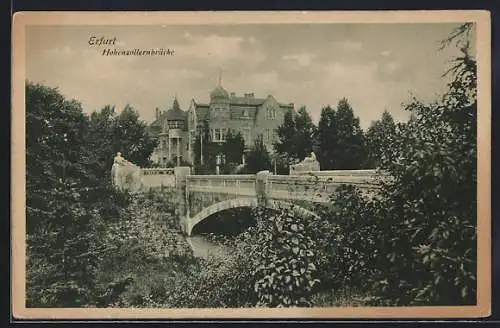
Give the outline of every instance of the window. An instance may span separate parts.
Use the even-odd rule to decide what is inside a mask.
[[[270,141],[271,139],[271,133],[269,129],[266,129],[265,132],[265,139],[266,141]]]
[[[225,141],[226,133],[227,129],[223,128],[216,128],[214,129],[213,130],[213,141],[216,142],[223,142]]]
[[[248,118],[249,117],[249,113],[247,109],[244,109],[242,113],[242,115],[244,118]]]
[[[269,119],[274,119],[272,120],[276,119],[276,109],[274,108],[267,108],[267,114],[266,118]]]
[[[226,155],[221,153],[220,153],[216,155],[216,163],[219,165],[225,165],[226,163]]]
[[[183,127],[183,126],[182,122],[178,121],[169,121],[168,125],[170,129],[179,129]]]
[[[224,111],[225,107],[222,105],[215,105],[214,104],[213,109],[216,112],[220,112]]]

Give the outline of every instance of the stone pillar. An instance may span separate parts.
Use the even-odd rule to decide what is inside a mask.
[[[267,170],[265,171],[261,171],[256,174],[256,186],[255,184],[258,207],[259,206],[266,206],[268,201],[268,181],[270,174],[271,173]]]
[[[177,166],[180,166],[180,140],[182,139],[178,138],[177,139]]]
[[[170,161],[171,159],[171,140],[169,135],[168,138],[168,154],[167,161]]]
[[[191,168],[178,166],[174,168],[175,180],[176,198],[176,202],[178,205],[176,212],[182,229],[184,233],[186,233],[187,223],[189,219],[190,214],[189,207],[189,200],[187,190],[187,176],[191,174]]]

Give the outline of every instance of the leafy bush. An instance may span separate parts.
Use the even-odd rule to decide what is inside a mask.
[[[218,257],[199,258],[194,261],[186,262],[173,261],[165,262],[163,266],[159,266],[154,270],[148,270],[142,279],[141,284],[134,285],[122,295],[120,302],[115,305],[135,307],[192,308],[229,307],[234,308],[251,306],[255,304],[252,299],[252,287],[249,282],[251,278],[251,265],[247,256],[236,249],[233,253],[224,258]]]
[[[257,294],[258,306],[278,307],[299,306],[311,306],[311,296],[318,280],[315,276],[316,272],[315,255],[315,243],[308,234],[302,218],[293,214],[292,210],[282,209],[276,211],[257,208],[256,213],[258,220],[257,225],[253,232],[255,239],[252,248],[249,252],[255,267],[253,273],[254,287]]]

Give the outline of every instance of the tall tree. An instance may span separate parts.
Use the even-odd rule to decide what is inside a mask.
[[[277,130],[278,139],[274,144],[276,151],[288,158],[288,161],[295,162],[302,160],[312,152],[313,148],[313,139],[315,128],[311,117],[304,106],[297,111],[288,111],[285,115],[283,124],[278,127]]]
[[[96,149],[87,143],[88,129],[88,120],[78,102],[66,99],[57,89],[27,82],[26,87],[26,173],[27,272],[27,306],[59,306],[76,307],[88,302],[95,293],[95,268],[99,259],[100,226],[103,222],[97,218],[96,204],[92,201],[98,197],[108,199],[113,198],[113,191],[106,188],[106,181],[88,178],[92,175],[93,166],[89,165]]]
[[[42,221],[51,217],[52,209],[52,204],[46,200],[51,197],[53,190],[67,183],[81,185],[87,173],[84,168],[86,152],[85,137],[87,133],[87,121],[80,104],[75,101],[66,100],[57,88],[51,88],[38,84],[26,82],[26,166],[27,176],[26,184],[28,217],[27,222],[28,232]]]
[[[358,117],[355,117],[353,109],[346,98],[342,98],[337,105],[337,113],[336,118],[338,126],[337,140],[336,143],[338,147],[337,152],[338,159],[337,162],[337,169],[361,169],[366,160],[366,149],[364,141],[363,131],[360,127],[360,122]]]
[[[157,141],[150,137],[147,131],[147,124],[141,120],[138,113],[134,108],[127,104],[118,116],[114,119],[113,130],[114,142],[113,144],[115,153],[119,151],[129,160],[139,166],[148,166],[150,163],[149,158],[157,145]]]
[[[225,143],[222,144],[221,148],[221,152],[223,155],[225,160],[222,166],[222,172],[226,174],[233,173],[238,165],[241,164],[245,146],[244,143],[244,138],[240,132],[235,133],[229,129],[225,137]]]
[[[358,169],[363,168],[367,156],[363,132],[360,126],[359,118],[355,117],[353,109],[346,98],[342,98],[337,105],[337,110],[333,109],[329,106],[323,109],[316,134],[316,148],[318,152],[320,165],[322,170],[345,169]]]
[[[247,172],[253,174],[263,170],[272,170],[272,162],[271,157],[264,143],[262,135],[259,135],[256,139],[253,147],[248,154],[246,164]]]
[[[273,145],[277,152],[286,156],[290,160],[294,158],[295,152],[295,138],[297,131],[295,120],[295,116],[296,114],[294,110],[290,110],[285,113],[283,122],[276,130],[278,139]]]
[[[392,161],[392,158],[390,158],[391,152],[390,150],[395,141],[396,135],[396,125],[391,115],[388,111],[384,111],[381,116],[380,120],[374,121],[367,130],[365,137],[368,155],[368,161],[367,166],[371,168],[379,167],[383,161]]]
[[[310,154],[313,150],[313,138],[315,131],[315,126],[313,122],[311,117],[307,111],[306,107],[302,106],[298,111],[298,114],[295,119],[297,132],[296,150],[295,152],[298,160],[302,160]]]
[[[93,167],[94,178],[101,179],[105,176],[109,181],[110,177],[110,170],[117,146],[114,146],[114,120],[116,115],[114,106],[107,105],[99,111],[92,112],[89,118],[89,132],[87,138],[88,145],[94,149],[95,148],[94,157],[90,159],[90,163]]]
[[[337,130],[336,123],[336,112],[334,108],[327,106],[322,109],[320,118],[316,132],[315,139],[315,152],[321,168],[323,170],[335,169],[336,165],[336,143],[335,145]]]

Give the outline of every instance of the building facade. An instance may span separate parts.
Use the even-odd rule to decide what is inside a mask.
[[[225,142],[225,136],[230,129],[234,134],[240,132],[244,139],[246,148],[250,149],[258,136],[262,135],[264,143],[269,151],[273,153],[273,142],[277,139],[276,128],[282,124],[286,112],[295,108],[293,103],[280,103],[271,94],[264,98],[256,98],[253,93],[247,93],[242,96],[237,96],[233,93],[228,93],[220,83],[211,91],[209,102],[203,103],[192,100],[186,112],[181,109],[176,98],[168,111],[156,110],[156,120],[150,125],[150,132],[159,139],[159,144],[152,157],[153,161],[162,166],[170,164],[179,165],[184,162],[192,163],[194,156],[194,150],[193,143],[197,135],[206,122],[210,131],[211,141],[221,143]]]
[[[149,127],[149,131],[152,136],[158,140],[158,145],[151,156],[151,160],[155,163],[161,166],[179,166],[184,162],[190,160],[188,145],[188,129],[187,112],[183,111],[180,107],[177,99],[175,98],[170,109],[166,110],[161,110],[156,107],[155,120]]]

